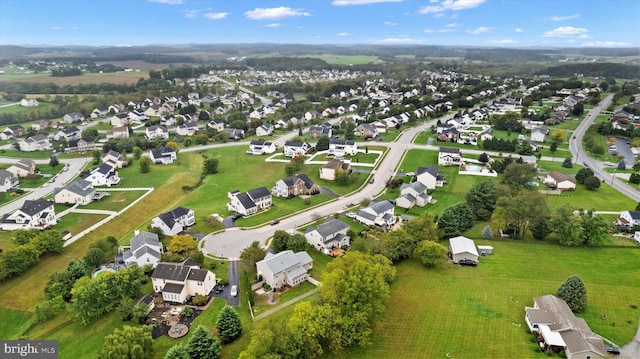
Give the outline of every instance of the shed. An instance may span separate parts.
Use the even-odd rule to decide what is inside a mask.
[[[475,245],[474,241],[468,238],[462,236],[458,236],[449,239],[450,243],[449,247],[451,252],[452,258],[454,263],[458,263],[462,260],[471,260],[475,262],[478,262],[479,253]]]
[[[484,256],[493,254],[493,247],[491,246],[486,246],[478,245],[477,247],[478,253],[479,251],[480,256]]]

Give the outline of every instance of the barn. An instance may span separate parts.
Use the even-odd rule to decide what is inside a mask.
[[[470,260],[477,263],[478,261],[479,254],[474,241],[470,239],[463,236],[458,236],[449,239],[450,245],[449,247],[453,261],[454,263],[458,263],[463,260]]]

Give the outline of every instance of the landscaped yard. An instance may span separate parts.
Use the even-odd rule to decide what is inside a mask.
[[[54,226],[53,229],[58,230],[66,230],[70,232],[73,236],[97,223],[103,219],[108,215],[94,214],[74,213],[70,213],[61,217],[61,221]]]
[[[98,201],[94,201],[89,204],[85,206],[80,206],[77,208],[82,209],[104,210],[113,211],[119,211],[123,209],[145,193],[148,191],[144,191],[133,190],[131,191],[108,191],[109,195],[104,197]]]
[[[476,244],[493,246],[496,254],[481,258],[479,267],[462,267],[448,264],[442,269],[426,269],[416,260],[407,260],[397,265],[397,280],[393,283],[386,318],[375,330],[370,348],[364,349],[356,348],[347,352],[346,358],[430,358],[445,357],[448,352],[452,358],[520,358],[547,357],[538,351],[524,320],[524,307],[533,305],[533,297],[554,293],[567,276],[578,274],[585,281],[588,293],[588,310],[581,315],[594,331],[622,345],[631,340],[637,328],[640,309],[633,309],[630,305],[640,305],[640,283],[629,266],[637,261],[638,249],[622,248],[572,248],[543,243],[493,240],[495,241],[476,240]],[[607,320],[601,319],[605,312]]]

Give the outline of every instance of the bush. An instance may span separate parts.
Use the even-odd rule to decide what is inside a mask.
[[[208,301],[208,297],[204,295],[196,294],[192,299],[192,301],[193,305],[200,306],[206,305],[206,304]]]
[[[189,317],[193,315],[194,314],[194,310],[190,307],[185,307],[181,313],[180,316],[183,317]]]
[[[572,159],[570,158],[565,158],[565,159],[562,164],[562,167],[567,168],[572,168],[573,166]]]

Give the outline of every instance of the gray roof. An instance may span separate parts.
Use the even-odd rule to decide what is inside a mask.
[[[184,284],[170,283],[166,283],[162,290],[162,292],[174,293],[179,294],[181,293],[184,287]]]
[[[159,158],[170,155],[171,153],[175,153],[176,152],[173,148],[165,146],[161,146],[161,147],[154,149],[150,150],[154,158]]]
[[[145,245],[161,246],[158,235],[153,233],[143,231],[131,238],[130,245],[134,252],[141,248],[147,246]]]
[[[246,192],[242,192],[235,195],[244,208],[247,209],[251,208],[256,207],[256,204]]]
[[[12,173],[6,170],[2,169],[1,171],[0,169],[0,179],[4,181],[7,178],[12,178],[16,176]]]
[[[462,253],[469,253],[475,255],[476,257],[479,256],[477,249],[473,240],[470,239],[463,236],[458,236],[449,239],[451,251],[453,254]]]
[[[269,197],[271,194],[267,188],[265,187],[261,187],[248,191],[247,192],[251,199],[255,200],[256,199],[265,197]]]
[[[153,302],[153,298],[152,296],[147,294],[148,295],[143,296],[138,302],[138,304],[144,304],[148,305],[152,303]]]
[[[311,257],[305,252],[294,253],[294,252],[290,250],[286,250],[275,254],[268,253],[264,259],[258,263],[264,262],[273,274],[279,273],[298,264],[303,265],[312,261]]]
[[[187,277],[191,267],[176,263],[158,263],[151,277],[155,278],[168,280],[179,281],[183,282]]]
[[[189,280],[199,281],[203,281],[205,280],[208,273],[208,271],[206,270],[193,268],[189,273],[188,277],[186,278]]]
[[[43,211],[54,204],[41,198],[36,200],[25,200],[23,205],[20,210],[27,215],[32,216]]]
[[[105,175],[109,173],[114,170],[114,167],[109,164],[105,163],[103,163],[96,169],[94,171]]]
[[[145,254],[149,254],[153,257],[159,260],[161,257],[161,253],[150,247],[146,246],[144,246],[133,252],[136,258],[140,258]]]
[[[340,231],[349,228],[349,225],[337,219],[330,217],[323,223],[314,228],[318,231],[322,237],[326,237],[335,234]]]
[[[390,201],[386,200],[381,200],[370,204],[369,207],[371,209],[376,213],[379,214],[393,209],[395,207],[394,206]]]
[[[407,184],[402,184],[400,188],[400,192],[401,191],[406,188],[412,188],[418,193],[424,193],[427,189],[427,187],[421,182],[418,181]]]
[[[330,144],[343,145],[348,145],[352,146],[356,143],[352,140],[347,140],[331,138],[330,140]]]
[[[441,147],[439,148],[439,152],[450,153],[456,153],[456,154],[460,153],[460,149],[457,148]]]
[[[62,188],[54,190],[54,194],[60,191],[60,190],[65,189],[73,193],[84,197],[89,195],[95,191],[91,182],[83,179],[78,179],[68,184]]]

